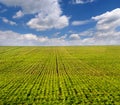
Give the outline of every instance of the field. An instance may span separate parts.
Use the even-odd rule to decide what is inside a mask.
[[[0,47],[0,105],[120,105],[120,46],[77,46],[75,47]]]

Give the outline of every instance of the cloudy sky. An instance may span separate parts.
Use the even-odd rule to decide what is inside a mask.
[[[60,45],[66,46],[64,45],[120,45],[120,0],[0,0],[0,45],[6,46],[10,45],[17,46],[34,46],[38,45],[45,46],[51,45],[55,46]]]

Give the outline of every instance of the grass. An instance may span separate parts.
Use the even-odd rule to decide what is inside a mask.
[[[0,47],[0,105],[120,105],[120,46],[87,46],[81,47],[77,46],[75,47]]]

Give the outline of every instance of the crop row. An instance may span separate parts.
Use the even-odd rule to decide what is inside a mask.
[[[80,105],[78,104],[91,105],[91,104],[100,105],[105,104],[116,105],[120,103],[120,82],[119,69],[113,69],[111,65],[111,70],[109,69],[104,70],[103,67],[97,68],[97,64],[99,67],[102,62],[97,60],[98,58],[106,62],[108,61],[104,58],[106,53],[105,50],[108,47],[101,47],[100,53],[96,47],[83,47],[27,47],[11,47],[3,48],[0,47],[0,74],[0,105],[18,105],[16,104],[25,105]],[[120,60],[112,58],[116,65],[120,66],[117,62]],[[105,63],[104,67],[108,67],[109,63]],[[105,58],[110,58],[107,60],[111,60],[109,55]],[[111,50],[110,50],[110,54],[114,54]],[[88,54],[87,49],[90,49],[90,51]],[[98,55],[94,53],[92,53],[97,51]],[[117,51],[115,57],[117,57]],[[119,58],[119,53],[118,56]]]

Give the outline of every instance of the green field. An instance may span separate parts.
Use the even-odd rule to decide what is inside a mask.
[[[79,46],[74,47],[0,47],[0,105],[120,105],[120,46]]]

